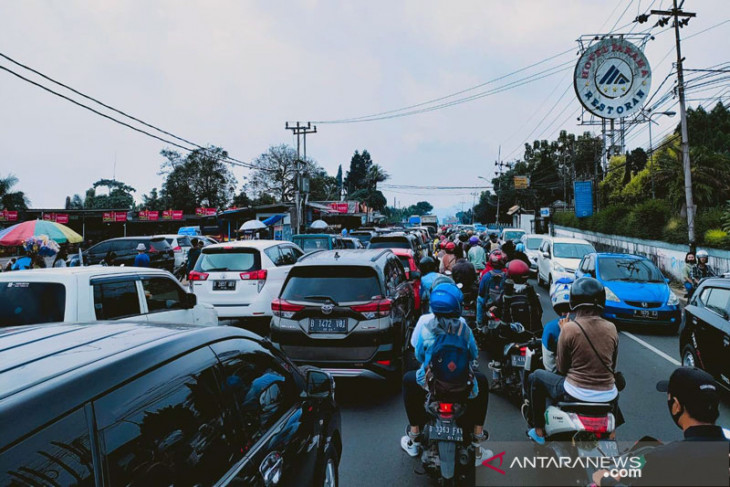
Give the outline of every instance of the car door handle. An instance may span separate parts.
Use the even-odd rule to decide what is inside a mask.
[[[262,462],[259,469],[264,481],[264,486],[271,487],[278,485],[281,479],[283,468],[283,458],[279,452],[273,452],[266,456],[266,457]]]

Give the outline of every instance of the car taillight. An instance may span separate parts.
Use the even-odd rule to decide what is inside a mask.
[[[589,416],[577,415],[577,418],[583,426],[587,432],[596,433],[604,433],[608,432],[610,421],[610,416],[600,416],[602,417]]]
[[[182,252],[182,247],[178,246],[177,246],[172,249],[174,253],[178,253]]]
[[[439,403],[439,413],[446,414],[453,414],[453,403]]]
[[[392,301],[389,299],[383,299],[360,305],[356,305],[349,307],[354,311],[362,314],[367,319],[373,319],[377,317],[385,317],[390,315],[392,305]]]
[[[295,313],[303,310],[306,306],[293,304],[288,302],[288,301],[277,298],[272,301],[271,306],[272,311],[275,316],[289,319],[293,317]]]
[[[188,280],[191,281],[205,281],[208,279],[209,275],[208,273],[204,273],[196,271],[191,271],[188,276]]]
[[[267,270],[259,270],[257,271],[252,271],[248,272],[240,273],[240,278],[243,280],[266,280],[267,276]]]
[[[389,360],[380,360],[375,362],[379,365],[390,367],[389,366],[391,365],[391,361]]]
[[[150,245],[149,252],[150,253],[158,253],[159,251],[154,246]]]

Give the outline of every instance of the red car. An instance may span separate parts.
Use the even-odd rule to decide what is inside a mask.
[[[401,249],[393,248],[392,250],[402,263],[406,273],[406,277],[412,285],[415,296],[415,310],[421,310],[420,295],[420,291],[421,277],[417,262],[414,256],[414,252],[409,249]]]

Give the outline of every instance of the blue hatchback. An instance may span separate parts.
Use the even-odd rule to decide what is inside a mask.
[[[658,324],[666,326],[671,330],[677,330],[681,321],[681,311],[677,297],[669,288],[668,281],[654,264],[645,257],[628,254],[610,253],[591,253],[584,256],[576,272],[576,277],[591,276],[600,281],[606,289],[606,306],[603,316],[618,324]]]

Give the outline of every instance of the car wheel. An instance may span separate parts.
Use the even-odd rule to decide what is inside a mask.
[[[537,276],[537,282],[538,286],[542,287],[543,285],[543,281],[540,273],[538,269]]]
[[[683,350],[682,355],[682,366],[687,367],[696,367],[701,368],[699,360],[696,351],[692,345],[686,345]]]
[[[551,273],[548,277],[547,288],[545,288],[549,291],[551,289],[553,280],[552,277]]]
[[[325,457],[322,463],[317,482],[314,485],[325,487],[339,487],[339,479],[338,462],[337,454],[333,446],[329,446],[325,453]]]

